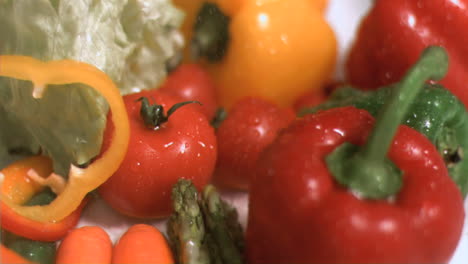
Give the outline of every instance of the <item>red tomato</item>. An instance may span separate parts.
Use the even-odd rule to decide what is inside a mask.
[[[343,83],[334,81],[327,84],[321,89],[314,89],[306,92],[296,99],[293,105],[293,109],[297,112],[300,112],[303,108],[312,107],[316,106],[326,101],[330,95],[334,90],[343,85]]]
[[[184,105],[171,114],[166,122],[155,128],[148,128],[140,115],[141,104],[138,99],[146,96],[150,102],[162,105],[166,113],[179,99],[156,90],[152,90],[124,96],[124,100],[129,118],[131,131],[128,151],[119,169],[99,188],[99,192],[103,198],[111,207],[124,214],[136,217],[149,218],[159,218],[168,216],[171,212],[171,189],[180,177],[192,180],[195,186],[200,189],[210,181],[215,165],[217,153],[217,146],[215,133],[205,115],[193,104]],[[103,150],[109,144],[110,134],[114,130],[110,121],[104,135]]]
[[[322,103],[326,100],[327,96],[322,89],[317,91],[313,90],[315,91],[309,91],[303,94],[294,102],[293,107],[296,112],[300,112],[303,108],[312,107],[316,106]]]
[[[202,103],[201,107],[210,121],[214,116],[218,107],[216,96],[216,87],[210,75],[203,69],[201,65],[186,63],[188,64],[183,64],[176,68],[168,77],[159,90],[179,97],[186,101],[192,100],[196,100]]]
[[[218,128],[217,132],[218,148],[218,159],[215,174],[215,180],[218,185],[225,187],[239,189],[248,189],[251,174],[261,151],[275,139],[279,131],[287,126],[295,119],[295,115],[292,109],[288,108],[282,108],[271,102],[257,97],[245,97],[236,102],[231,109],[226,118]]]

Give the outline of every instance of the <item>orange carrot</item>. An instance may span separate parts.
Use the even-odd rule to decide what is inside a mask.
[[[75,263],[97,263],[102,264],[111,263],[112,255],[112,243],[108,234],[101,228],[97,226],[85,226],[73,230],[67,235],[61,243],[57,251],[56,262],[58,264]]]
[[[174,259],[170,248],[163,234],[159,230],[152,226],[144,224],[136,224],[129,228],[121,237],[114,248],[112,259],[112,263],[117,264],[121,264],[136,263],[143,264],[147,263],[170,264],[174,263]]]
[[[15,252],[16,251],[11,250],[3,245],[1,245],[0,250],[0,263],[21,264],[30,264],[34,263],[24,258]]]

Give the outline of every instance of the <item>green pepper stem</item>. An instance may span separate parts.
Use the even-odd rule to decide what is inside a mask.
[[[418,94],[424,87],[424,83],[428,80],[439,80],[444,77],[448,69],[448,58],[444,48],[437,46],[431,46],[424,50],[420,58],[412,68],[408,72],[393,92],[388,102],[384,104],[383,109],[379,112],[375,126],[367,142],[361,151],[365,159],[371,162],[382,162],[386,156],[391,143],[398,127],[408,111],[409,108]]]
[[[448,71],[448,56],[443,47],[431,46],[424,50],[420,58],[395,88],[387,101],[378,115],[374,128],[363,146],[359,147],[346,143],[336,148],[326,159],[329,170],[338,182],[346,186],[361,197],[376,199],[386,198],[397,193],[402,186],[401,171],[387,157],[388,150],[396,132],[411,105],[427,80],[441,80]]]
[[[224,56],[229,42],[229,30],[228,30],[230,19],[219,8],[216,4],[207,2],[203,4],[198,13],[194,27],[194,32],[191,45],[191,57],[196,60],[200,57],[205,57],[209,62],[214,62],[220,61]]]

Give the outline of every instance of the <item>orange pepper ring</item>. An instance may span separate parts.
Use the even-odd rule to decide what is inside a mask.
[[[80,206],[69,215],[62,220],[55,222],[39,222],[23,217],[15,213],[9,206],[2,202],[0,202],[0,208],[1,212],[0,216],[2,227],[6,230],[19,236],[38,241],[44,241],[53,242],[61,239],[66,236],[68,232],[78,224],[82,211],[90,199],[91,198],[86,197],[81,203]]]
[[[63,192],[53,201],[49,205],[33,206],[25,206],[12,203],[2,195],[0,196],[5,203],[18,214],[35,221],[44,222],[53,222],[62,220],[77,208],[88,192],[96,188],[106,181],[118,168],[124,157],[128,146],[129,130],[128,118],[122,97],[119,90],[107,75],[92,65],[72,60],[66,60],[43,62],[34,58],[25,56],[3,55],[0,59],[0,76],[9,77],[22,80],[32,81],[34,86],[33,97],[40,98],[47,84],[58,85],[80,83],[90,86],[99,92],[108,101],[115,129],[111,144],[101,157],[84,169],[71,165],[66,186]]]

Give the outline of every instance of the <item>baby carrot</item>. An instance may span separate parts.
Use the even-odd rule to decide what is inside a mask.
[[[101,228],[97,226],[84,226],[73,230],[67,235],[61,243],[57,251],[56,264],[77,263],[97,263],[102,264],[111,263],[112,255],[112,243],[108,234]]]
[[[121,237],[114,248],[112,259],[112,263],[116,264],[131,263],[136,263],[143,264],[147,263],[168,264],[174,263],[172,252],[163,234],[156,228],[152,226],[144,224],[136,224],[129,228]]]

